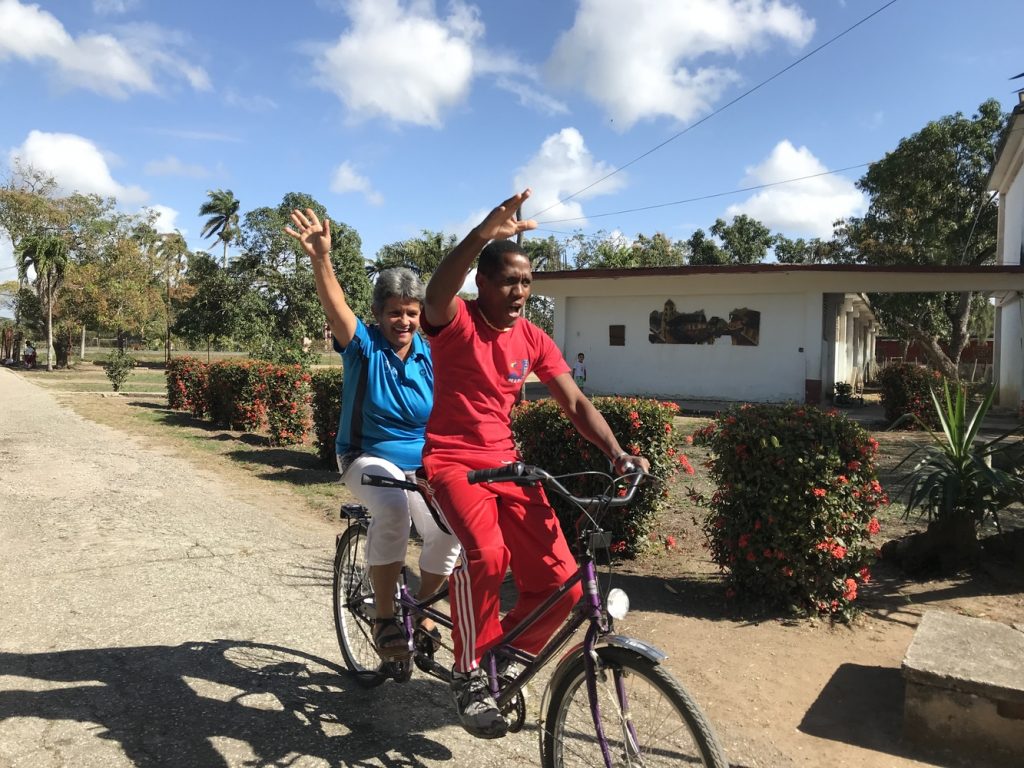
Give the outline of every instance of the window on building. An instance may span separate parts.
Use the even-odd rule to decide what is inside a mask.
[[[625,325],[609,325],[609,346],[625,346]]]

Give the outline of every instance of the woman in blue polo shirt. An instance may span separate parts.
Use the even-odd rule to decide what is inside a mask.
[[[330,260],[330,223],[307,211],[294,210],[290,218],[296,228],[286,227],[285,232],[299,241],[311,260],[318,295],[334,336],[334,347],[342,356],[345,374],[336,450],[340,473],[350,492],[372,512],[366,551],[377,611],[372,635],[379,654],[386,659],[402,658],[409,653],[404,629],[394,616],[392,595],[404,561],[412,520],[422,538],[420,599],[436,592],[453,569],[461,548],[455,538],[438,527],[419,493],[361,485],[362,473],[387,475],[399,479],[411,479],[421,463],[424,429],[433,401],[433,371],[430,351],[418,332],[424,289],[414,272],[403,268],[382,271],[375,285],[371,309],[378,324],[368,327],[350,310]],[[420,627],[439,640],[436,629],[425,619]]]

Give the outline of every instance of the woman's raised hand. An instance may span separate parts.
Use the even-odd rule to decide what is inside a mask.
[[[304,212],[295,208],[289,216],[296,229],[289,226],[284,228],[285,233],[299,241],[304,251],[312,258],[329,258],[331,246],[330,220],[325,218],[322,224],[317,216],[311,209],[307,208]]]

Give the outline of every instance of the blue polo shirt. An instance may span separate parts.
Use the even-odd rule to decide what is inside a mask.
[[[344,369],[340,418],[335,451],[340,455],[355,452],[364,452],[389,460],[404,471],[420,467],[425,426],[432,407],[434,375],[429,348],[419,334],[414,335],[410,351],[405,361],[398,357],[377,326],[368,327],[360,320],[351,344],[343,348],[334,340],[334,349],[341,353]]]

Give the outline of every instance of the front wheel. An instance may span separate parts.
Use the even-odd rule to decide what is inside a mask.
[[[358,683],[366,687],[374,687],[383,683],[390,676],[375,648],[372,638],[372,624],[376,613],[374,596],[366,560],[366,522],[352,522],[346,531],[339,537],[335,556],[333,586],[333,602],[335,626],[340,648],[346,664]]]
[[[728,764],[709,723],[691,696],[664,668],[631,650],[608,646],[597,649],[597,702],[611,766],[655,768],[662,766],[704,766],[708,768],[728,768]],[[580,654],[552,692],[542,741],[544,768],[561,768],[606,766],[606,761],[596,731],[588,694],[584,657]]]

